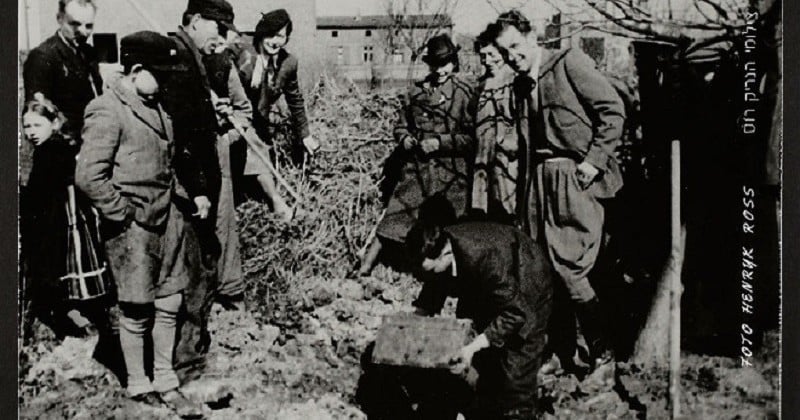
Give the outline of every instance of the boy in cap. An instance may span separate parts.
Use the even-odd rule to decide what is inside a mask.
[[[160,105],[159,84],[165,74],[179,69],[174,42],[154,32],[142,31],[121,39],[122,76],[111,82],[108,90],[87,105],[82,135],[84,140],[76,166],[76,184],[86,195],[102,216],[102,229],[109,265],[115,280],[120,309],[120,340],[127,372],[127,391],[134,400],[150,404],[166,403],[182,417],[195,417],[202,414],[200,407],[189,401],[178,391],[179,381],[173,366],[173,352],[176,340],[176,320],[193,261],[185,258],[184,249],[197,246],[190,243],[196,240],[184,226],[185,222],[180,208],[193,207],[187,199],[180,197],[182,188],[177,184],[172,163],[175,149],[171,120]],[[152,383],[145,372],[145,356],[152,353]],[[152,352],[145,351],[146,334],[152,335]]]

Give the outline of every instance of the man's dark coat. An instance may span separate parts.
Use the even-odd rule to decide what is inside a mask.
[[[177,47],[177,54],[180,64],[185,67],[182,71],[169,73],[161,87],[164,107],[173,120],[176,149],[175,163],[176,175],[190,197],[207,196],[215,203],[219,191],[221,174],[216,152],[216,139],[218,127],[217,118],[210,94],[210,86],[200,52],[183,29],[179,29],[173,37]]]
[[[445,288],[437,287],[436,283],[426,283],[415,305],[434,313],[440,311],[447,295],[458,296],[457,316],[473,319],[477,331],[485,333],[491,344],[496,347],[503,347],[507,341],[524,340],[535,334],[543,334],[549,315],[552,296],[552,267],[542,248],[521,231],[513,227],[494,223],[470,222],[445,228],[445,233],[451,242],[457,270],[455,283]]]
[[[521,418],[534,417],[539,410],[537,400],[537,373],[541,365],[552,302],[552,267],[541,246],[515,227],[493,223],[474,223],[451,226],[444,230],[451,243],[458,276],[449,285],[447,280],[439,278],[426,282],[415,305],[433,313],[439,312],[447,295],[458,296],[457,317],[473,319],[477,331],[486,335],[491,347],[475,354],[473,363],[479,374],[476,404],[467,410],[474,411],[475,418],[497,418],[514,413]]]
[[[40,92],[57,106],[67,119],[62,129],[65,135],[78,141],[83,124],[83,116],[86,105],[97,95],[102,94],[102,81],[98,68],[96,52],[92,46],[87,44],[74,48],[69,45],[56,33],[30,52],[23,67],[23,76],[26,102],[32,99],[35,92]]]

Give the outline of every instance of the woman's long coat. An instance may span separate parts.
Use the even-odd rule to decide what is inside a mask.
[[[514,72],[505,65],[497,75],[483,78],[478,86],[475,123],[477,147],[471,197],[471,205],[473,209],[483,211],[489,215],[490,220],[514,224],[520,199],[517,187],[519,179],[519,137],[516,129],[513,90]]]
[[[415,84],[411,89],[400,112],[399,121],[394,131],[404,162],[401,178],[389,201],[384,219],[380,223],[377,233],[382,238],[402,242],[416,219],[419,207],[426,198],[438,193],[443,193],[452,204],[459,216],[465,213],[468,207],[467,193],[475,147],[473,135],[474,87],[459,76],[454,76],[436,87],[428,78]],[[426,156],[418,147],[411,150],[403,150],[402,139],[410,135],[419,142],[429,138],[437,138],[440,143],[440,149]]]

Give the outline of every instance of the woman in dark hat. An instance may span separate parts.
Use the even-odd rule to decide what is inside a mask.
[[[394,134],[405,162],[400,181],[389,201],[385,216],[378,226],[377,235],[362,259],[358,275],[366,275],[370,272],[385,241],[404,242],[407,233],[416,220],[419,207],[426,198],[438,193],[447,198],[456,210],[457,216],[463,215],[467,209],[467,189],[474,152],[473,125],[473,86],[456,74],[459,70],[458,49],[446,33],[430,38],[427,44],[427,51],[422,59],[430,68],[430,74],[413,86],[404,102]]]
[[[286,10],[278,9],[265,14],[256,26],[253,42],[256,54],[246,58],[247,62],[240,63],[240,77],[254,108],[253,123],[260,139],[271,139],[274,135],[275,129],[282,119],[281,113],[276,109],[276,105],[281,96],[285,97],[289,112],[294,133],[294,144],[299,148],[298,139],[308,153],[312,154],[319,149],[319,142],[310,134],[304,101],[298,82],[298,59],[284,49],[290,38],[294,26]],[[273,177],[266,165],[248,148],[247,160],[244,170],[244,175],[255,175],[272,202],[273,210],[284,217],[288,222],[294,214],[275,187]]]

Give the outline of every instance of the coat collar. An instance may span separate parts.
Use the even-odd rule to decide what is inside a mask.
[[[74,51],[76,51],[78,47],[78,45],[74,44],[70,44],[70,40],[69,42],[63,35],[60,30],[56,30],[56,36],[58,37],[62,44],[66,45],[69,48]]]
[[[508,65],[503,65],[497,74],[487,77],[483,75],[481,81],[485,90],[493,90],[506,87],[512,84],[516,74]]]
[[[54,41],[55,49],[64,60],[65,63],[78,63],[83,61],[78,51],[77,46],[72,46],[68,44],[66,38],[65,40],[58,30],[54,36],[53,35]]]
[[[280,69],[283,63],[290,54],[282,47],[276,55],[276,59],[275,64],[276,70]],[[259,53],[254,53],[250,58],[250,62],[254,65],[258,63],[259,57],[264,57]]]
[[[176,36],[180,42],[184,44],[185,48],[190,52],[195,61],[198,65],[202,66],[202,56],[199,50],[193,41],[183,27],[179,27],[177,33],[176,31]]]
[[[144,104],[138,96],[122,85],[120,78],[110,81],[110,89],[119,99],[123,103],[131,109],[134,115],[163,138],[167,139],[171,142],[173,139],[173,135],[168,117],[159,103],[156,108],[152,108]]]
[[[539,77],[541,78],[543,74],[544,74],[550,70],[555,66],[556,62],[566,54],[568,50],[550,50],[542,48],[542,52],[541,63],[539,69]]]

